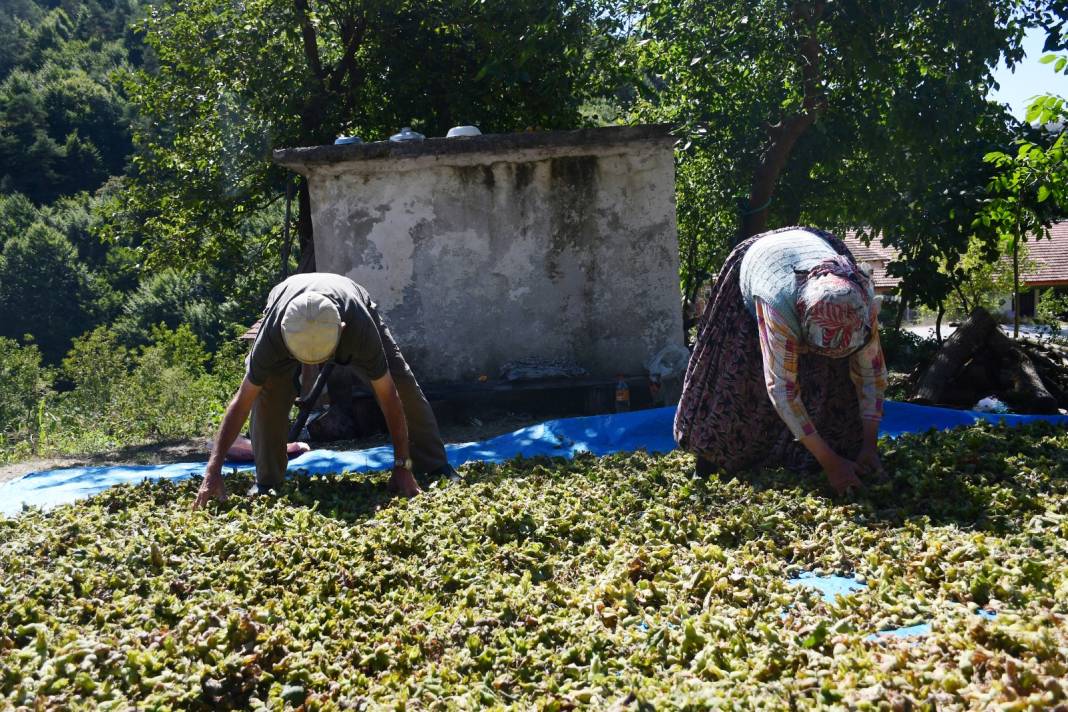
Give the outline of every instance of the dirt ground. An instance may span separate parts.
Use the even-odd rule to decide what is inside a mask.
[[[16,479],[32,472],[71,467],[112,465],[117,464],[160,464],[205,461],[210,451],[211,441],[208,437],[173,442],[144,444],[101,453],[67,457],[36,458],[0,466],[0,483]],[[471,419],[468,423],[444,425],[441,429],[443,438],[447,443],[460,443],[483,440],[541,422],[550,418],[520,413],[504,413],[483,419]],[[388,442],[388,436],[382,435],[367,438],[323,443],[310,443],[313,449],[354,450],[377,446]]]
[[[174,442],[145,444],[109,451],[78,456],[69,456],[42,458],[34,458],[0,466],[0,483],[15,479],[32,472],[69,467],[96,466],[119,464],[158,464],[201,461],[207,458],[211,442],[208,437]]]

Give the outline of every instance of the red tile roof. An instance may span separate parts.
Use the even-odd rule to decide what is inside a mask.
[[[1027,255],[1026,260],[1034,265],[1035,269],[1021,273],[1021,282],[1028,286],[1047,286],[1068,285],[1068,221],[1061,221],[1053,225],[1050,231],[1051,239],[1029,240],[1027,244]]]
[[[1035,269],[1021,273],[1021,283],[1025,286],[1051,286],[1068,285],[1068,220],[1056,223],[1051,227],[1050,234],[1051,239],[1029,240],[1027,244],[1027,261],[1034,265]],[[892,247],[883,246],[877,238],[869,245],[864,245],[857,236],[856,231],[847,231],[843,239],[858,262],[866,262],[872,266],[876,291],[888,291],[899,285],[900,279],[886,274],[886,265],[897,257],[897,250]]]
[[[239,340],[243,340],[254,341],[258,334],[263,319],[261,318],[254,323],[246,332],[239,337]]]
[[[895,288],[900,282],[900,278],[887,275],[886,268],[889,262],[897,258],[898,254],[897,250],[892,247],[884,246],[878,238],[872,240],[871,245],[866,245],[857,237],[857,232],[851,230],[844,233],[843,240],[852,253],[858,263],[867,263],[871,268],[875,288],[877,292],[888,292]]]

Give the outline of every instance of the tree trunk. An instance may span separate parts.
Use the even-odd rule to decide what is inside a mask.
[[[1019,266],[1019,245],[1021,236],[1020,219],[1020,213],[1022,209],[1022,190],[1018,193],[1017,200],[1016,227],[1013,242],[1013,303],[1014,323],[1013,338],[1019,338],[1020,311]]]
[[[301,178],[298,192],[298,208],[297,227],[298,239],[301,250],[301,256],[296,273],[306,273],[316,271],[316,265],[311,215],[309,187],[307,179]]]
[[[1045,414],[1057,414],[1058,400],[1045,385],[1032,360],[1015,342],[1004,335],[998,328],[989,337],[989,347],[1001,357],[1002,399],[1015,410],[1021,412]]]
[[[921,403],[944,403],[943,396],[949,384],[977,349],[987,342],[991,334],[998,329],[993,317],[984,309],[976,308],[954,333],[947,339],[931,364],[921,378],[916,389],[915,401]]]
[[[1019,265],[1019,235],[1018,232],[1013,241],[1013,315],[1014,321],[1013,338],[1019,338],[1020,314]]]
[[[801,112],[767,128],[770,143],[757,168],[752,182],[747,206],[741,217],[740,225],[735,244],[749,237],[766,231],[768,222],[768,210],[778,181],[798,140],[814,123],[818,113],[825,105],[827,99],[819,90],[820,77],[818,64],[820,56],[820,46],[815,32],[824,9],[822,0],[818,2],[798,2],[794,4],[793,19],[804,26],[799,49],[803,78],[803,89],[804,95]]]
[[[291,238],[290,234],[291,222],[291,208],[293,193],[293,181],[287,179],[286,184],[286,198],[285,217],[283,227],[283,242],[281,252],[281,270],[280,268],[281,279],[284,280],[288,277],[291,246]]]
[[[897,313],[895,319],[894,329],[899,331],[901,328],[905,314],[908,309],[908,297],[907,292],[901,291]]]
[[[683,330],[684,338],[688,345],[690,329],[699,321],[701,314],[696,313],[696,296],[700,290],[702,281],[697,266],[697,238],[691,240],[688,246],[685,259],[687,275],[683,288]]]
[[[936,322],[936,339],[940,346],[944,342],[941,331],[942,320],[945,313],[945,309],[944,302],[940,301],[938,307]]]
[[[961,308],[962,312],[970,313],[972,308],[964,292],[959,283],[955,283],[954,288],[961,302]]]

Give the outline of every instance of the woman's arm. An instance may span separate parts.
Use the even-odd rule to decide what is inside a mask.
[[[868,344],[850,357],[850,376],[856,389],[861,419],[863,424],[863,445],[857,462],[864,469],[878,472],[881,468],[877,453],[877,442],[879,427],[883,414],[884,398],[887,380],[887,371],[879,337],[877,311],[872,317],[872,336]]]
[[[760,299],[756,299],[755,303],[766,387],[772,403],[781,418],[794,435],[813,455],[825,471],[832,486],[840,493],[852,487],[859,487],[861,483],[857,477],[855,463],[838,455],[817,432],[802,402],[797,376],[798,368],[799,342],[787,324],[775,311]]]

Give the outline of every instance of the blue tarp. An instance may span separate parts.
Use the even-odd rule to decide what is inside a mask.
[[[571,457],[578,452],[587,451],[597,455],[642,449],[652,452],[666,452],[673,449],[672,425],[675,409],[669,407],[618,414],[553,420],[480,442],[447,445],[449,460],[455,466],[475,460],[499,462],[521,455],[530,457],[540,455]],[[11,516],[21,510],[23,504],[46,507],[72,502],[117,484],[138,482],[146,478],[181,480],[204,472],[205,462],[158,465],[116,465],[69,468],[32,473],[0,486],[0,514]],[[882,433],[894,437],[909,432],[920,432],[933,428],[944,429],[986,420],[1016,425],[1043,419],[1068,424],[1067,416],[1030,416],[989,414],[886,402]],[[384,470],[392,464],[393,452],[389,445],[358,451],[313,450],[290,461],[289,471],[303,470],[311,474]],[[237,469],[250,469],[251,465],[242,463]]]
[[[843,596],[867,589],[867,585],[858,581],[854,578],[835,575],[818,576],[811,572],[807,572],[787,581],[789,585],[815,589],[820,592],[823,599],[828,603],[833,604],[839,596]],[[921,622],[914,625],[879,631],[868,636],[868,640],[877,640],[882,637],[893,637],[904,638],[924,636],[928,635],[933,631],[930,622]],[[996,617],[996,613],[980,608],[976,613],[981,617],[990,621]]]

